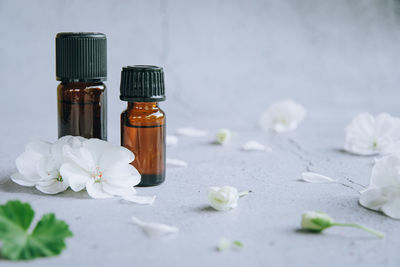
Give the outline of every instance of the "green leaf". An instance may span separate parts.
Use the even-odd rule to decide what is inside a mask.
[[[18,201],[9,201],[4,205],[0,205],[0,239],[2,242],[1,252],[2,256],[14,260],[26,260],[38,257],[45,257],[57,255],[66,247],[64,240],[67,237],[71,237],[72,235],[67,224],[63,221],[56,219],[54,214],[45,214],[37,224],[31,234],[28,230],[34,217],[34,212],[29,204]]]

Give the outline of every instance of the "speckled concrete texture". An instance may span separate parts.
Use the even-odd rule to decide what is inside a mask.
[[[398,266],[400,261],[400,222],[365,209],[358,204],[359,192],[368,183],[374,157],[351,156],[342,151],[345,125],[359,112],[387,112],[400,117],[399,93],[400,75],[399,30],[399,2],[393,1],[193,1],[0,1],[0,203],[16,198],[31,203],[36,212],[36,221],[43,213],[52,212],[69,223],[75,236],[67,241],[67,250],[57,257],[19,263],[0,260],[2,266],[234,266]],[[141,195],[158,195],[152,207],[125,203],[117,200],[91,200],[86,193],[66,192],[52,197],[14,184],[8,178],[15,170],[15,159],[23,150],[26,143],[35,139],[54,141],[56,137],[56,85],[54,69],[54,36],[59,31],[99,31],[108,34],[108,102],[109,142],[119,144],[119,116],[126,104],[119,100],[119,79],[122,65],[154,64],[165,66],[168,100],[160,105],[167,112],[169,134],[173,134],[179,127],[190,126],[208,130],[210,135],[200,138],[180,137],[177,146],[168,148],[167,156],[188,161],[188,168],[168,168],[166,181],[162,186],[137,189]],[[289,97],[304,105],[308,112],[306,120],[295,132],[279,135],[262,132],[258,124],[261,113],[270,103]],[[386,233],[388,238],[381,240],[355,229],[332,228],[320,235],[298,232],[301,215],[306,210],[319,210],[327,212],[339,221],[361,223]],[[207,187],[231,185],[241,190],[252,190],[251,194],[241,199],[237,209],[223,213],[210,210],[207,205]],[[180,234],[159,240],[148,239],[129,219],[133,215],[143,220],[160,222],[178,226]],[[342,184],[307,184],[299,181],[300,175],[306,169],[339,179]],[[215,248],[221,237],[242,241],[245,247],[239,251],[216,252]],[[216,130],[223,127],[228,128],[234,133],[231,142],[224,147],[211,144]],[[271,153],[241,151],[240,147],[248,140],[255,140],[273,148]]]

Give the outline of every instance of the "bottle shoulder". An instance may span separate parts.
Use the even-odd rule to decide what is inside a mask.
[[[164,124],[165,122],[166,117],[165,113],[162,109],[158,108],[149,110],[145,110],[131,109],[128,108],[121,113],[121,118],[130,124],[135,125],[143,125]]]
[[[81,82],[67,83],[61,82],[57,87],[58,90],[61,91],[83,91],[81,90],[89,91],[93,91],[97,90],[100,91],[104,91],[106,90],[106,86],[104,83],[100,82],[95,82],[87,83]]]

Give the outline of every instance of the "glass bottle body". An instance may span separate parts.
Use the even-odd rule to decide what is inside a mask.
[[[165,114],[158,106],[157,102],[137,102],[133,103],[129,102],[128,107],[121,115],[121,145],[132,151],[135,155],[135,159],[131,164],[138,170],[141,175],[141,182],[138,186],[152,186],[160,184],[165,180],[165,170],[166,148],[165,139],[166,135],[165,128]]]
[[[57,91],[58,99],[58,136],[59,138],[66,135],[81,136],[87,138],[98,138],[103,140],[107,140],[107,102],[106,87],[104,83],[100,82],[63,82],[58,85]]]

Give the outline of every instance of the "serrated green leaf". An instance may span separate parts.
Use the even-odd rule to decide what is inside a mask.
[[[12,260],[31,259],[38,257],[44,257],[58,255],[66,247],[64,239],[72,235],[67,224],[63,221],[56,219],[54,214],[45,214],[37,224],[31,234],[28,231],[34,216],[34,212],[29,204],[18,201],[9,201],[4,205],[0,205],[0,239],[2,242],[1,252],[2,256]]]

